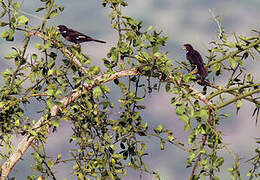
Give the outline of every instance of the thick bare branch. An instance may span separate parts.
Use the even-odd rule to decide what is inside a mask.
[[[107,74],[99,76],[95,78],[89,83],[85,83],[82,88],[83,90],[74,91],[70,94],[69,95],[64,97],[60,100],[60,104],[62,104],[62,108],[61,109],[61,105],[56,105],[51,108],[51,117],[47,120],[43,117],[41,117],[33,127],[36,131],[36,132],[40,132],[43,128],[42,124],[43,124],[48,121],[50,121],[57,116],[58,112],[64,108],[65,108],[73,102],[83,94],[97,86],[99,84],[105,83],[113,80],[116,79],[127,76],[137,75],[139,74],[138,70],[134,68],[134,69],[125,70],[111,74]],[[4,163],[1,168],[2,172],[1,173],[1,177],[0,179],[2,180],[6,179],[9,174],[15,165],[23,155],[30,146],[33,141],[36,137],[31,135],[26,135],[18,145],[12,154]]]
[[[190,91],[191,89],[191,94],[196,94],[198,96],[199,100],[200,100],[206,104],[211,111],[214,111],[214,106],[212,102],[210,102],[206,96],[199,92],[194,88],[193,87],[189,87]]]
[[[97,77],[90,81],[90,83],[84,83],[82,89],[83,90],[76,90],[72,91],[72,93],[67,96],[63,97],[60,101],[60,104],[62,104],[62,106],[60,105],[56,105],[51,108],[51,116],[49,119],[45,120],[44,121],[44,117],[40,118],[33,128],[34,129],[38,132],[42,130],[43,126],[41,125],[45,123],[45,122],[50,121],[57,116],[58,112],[64,108],[65,108],[73,102],[83,94],[89,91],[94,88],[99,84],[102,84],[122,77],[136,75],[140,74],[138,70],[136,68],[125,70],[112,74],[105,74]],[[12,154],[6,161],[2,166],[2,169],[1,180],[4,180],[8,175],[19,160],[30,146],[33,141],[35,137],[30,135],[26,135],[23,139],[17,146],[13,153]],[[206,96],[205,96],[193,88],[189,87],[193,94],[199,95],[198,96],[198,98],[203,102],[212,110],[213,110],[213,104],[207,100]]]

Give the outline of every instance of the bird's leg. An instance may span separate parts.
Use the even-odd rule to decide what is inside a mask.
[[[198,84],[205,87],[206,86],[210,86],[210,82],[204,77],[198,76],[196,76],[196,80]]]
[[[196,65],[192,64],[191,65],[191,70],[189,71],[193,71],[196,67]]]

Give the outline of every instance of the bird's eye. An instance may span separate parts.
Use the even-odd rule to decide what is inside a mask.
[[[66,33],[68,31],[62,31],[62,33]]]

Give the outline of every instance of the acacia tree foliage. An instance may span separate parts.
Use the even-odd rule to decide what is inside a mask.
[[[138,21],[122,13],[122,9],[127,7],[127,2],[123,0],[103,0],[102,6],[111,10],[109,15],[112,27],[118,34],[118,41],[115,47],[112,47],[103,59],[105,70],[101,71],[101,67],[91,65],[91,59],[82,53],[79,47],[66,44],[53,26],[47,26],[47,21],[61,14],[64,9],[60,3],[53,0],[40,0],[42,6],[36,9],[36,13],[45,13],[40,26],[34,26],[30,25],[30,17],[22,13],[20,3],[14,0],[0,0],[2,7],[1,22],[2,30],[1,37],[8,41],[13,41],[12,53],[5,55],[5,59],[12,62],[13,66],[2,72],[3,82],[0,90],[1,148],[1,179],[6,179],[16,164],[31,146],[32,150],[33,161],[31,165],[36,173],[28,175],[28,179],[44,178],[57,179],[55,173],[56,166],[69,161],[73,164],[72,168],[74,176],[80,179],[120,179],[127,174],[129,168],[152,174],[159,179],[159,174],[152,170],[145,164],[144,157],[149,156],[145,139],[150,138],[158,139],[158,143],[163,151],[165,143],[175,144],[187,154],[186,168],[190,168],[190,179],[199,179],[205,177],[209,179],[219,179],[219,171],[223,171],[224,158],[220,156],[220,151],[226,151],[233,157],[234,165],[228,169],[231,179],[241,179],[239,164],[239,159],[231,150],[223,140],[222,133],[218,128],[228,115],[225,111],[228,105],[235,104],[238,111],[245,100],[256,106],[251,113],[257,118],[259,110],[259,83],[255,82],[253,77],[244,67],[244,63],[250,63],[255,56],[260,52],[260,32],[255,30],[253,36],[237,36],[233,38],[225,32],[217,16],[215,20],[218,25],[218,39],[209,43],[206,66],[210,74],[208,80],[204,81],[196,77],[196,71],[188,72],[188,63],[170,59],[164,49],[168,38],[159,31],[148,27],[143,27],[142,21]],[[159,124],[156,128],[143,121],[142,111],[146,108],[143,102],[147,95],[153,95],[153,91],[164,89],[173,96],[169,101],[175,108],[179,119],[185,122],[184,130],[190,133],[187,144],[179,141],[173,135],[172,131]],[[68,138],[70,143],[75,146],[66,156],[71,158],[65,159],[63,154],[57,153],[57,157],[50,157],[45,152],[46,140],[50,134],[59,129],[60,121],[69,121],[74,134]],[[247,175],[248,179],[253,179],[259,176],[258,172],[260,151],[255,148],[255,154],[250,161],[252,166]],[[42,118],[36,119],[30,118],[30,110],[25,106],[33,102],[39,102],[40,111],[36,112]],[[109,94],[120,89],[116,100],[120,103],[119,108]],[[23,46],[16,45],[21,40],[16,40],[16,33],[24,36]],[[217,77],[225,77],[226,83],[219,85]],[[18,144],[12,141],[17,135],[23,138]],[[29,46],[34,47],[37,53],[30,53]],[[202,91],[198,84],[205,86]],[[111,89],[106,85],[109,81]]]

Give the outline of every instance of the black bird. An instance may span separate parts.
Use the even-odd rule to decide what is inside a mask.
[[[79,45],[79,44],[84,42],[93,41],[101,43],[106,43],[105,41],[94,39],[84,34],[72,29],[67,28],[65,25],[58,25],[57,28],[60,32],[63,37],[67,40],[71,42],[75,43]]]
[[[188,59],[191,65],[196,65],[198,70],[199,75],[203,78],[205,78],[208,74],[208,73],[206,69],[203,64],[203,60],[199,52],[193,49],[193,47],[189,44],[184,44],[183,46],[183,50],[184,48],[187,52],[186,55],[187,61]],[[193,70],[195,67],[192,69]]]

